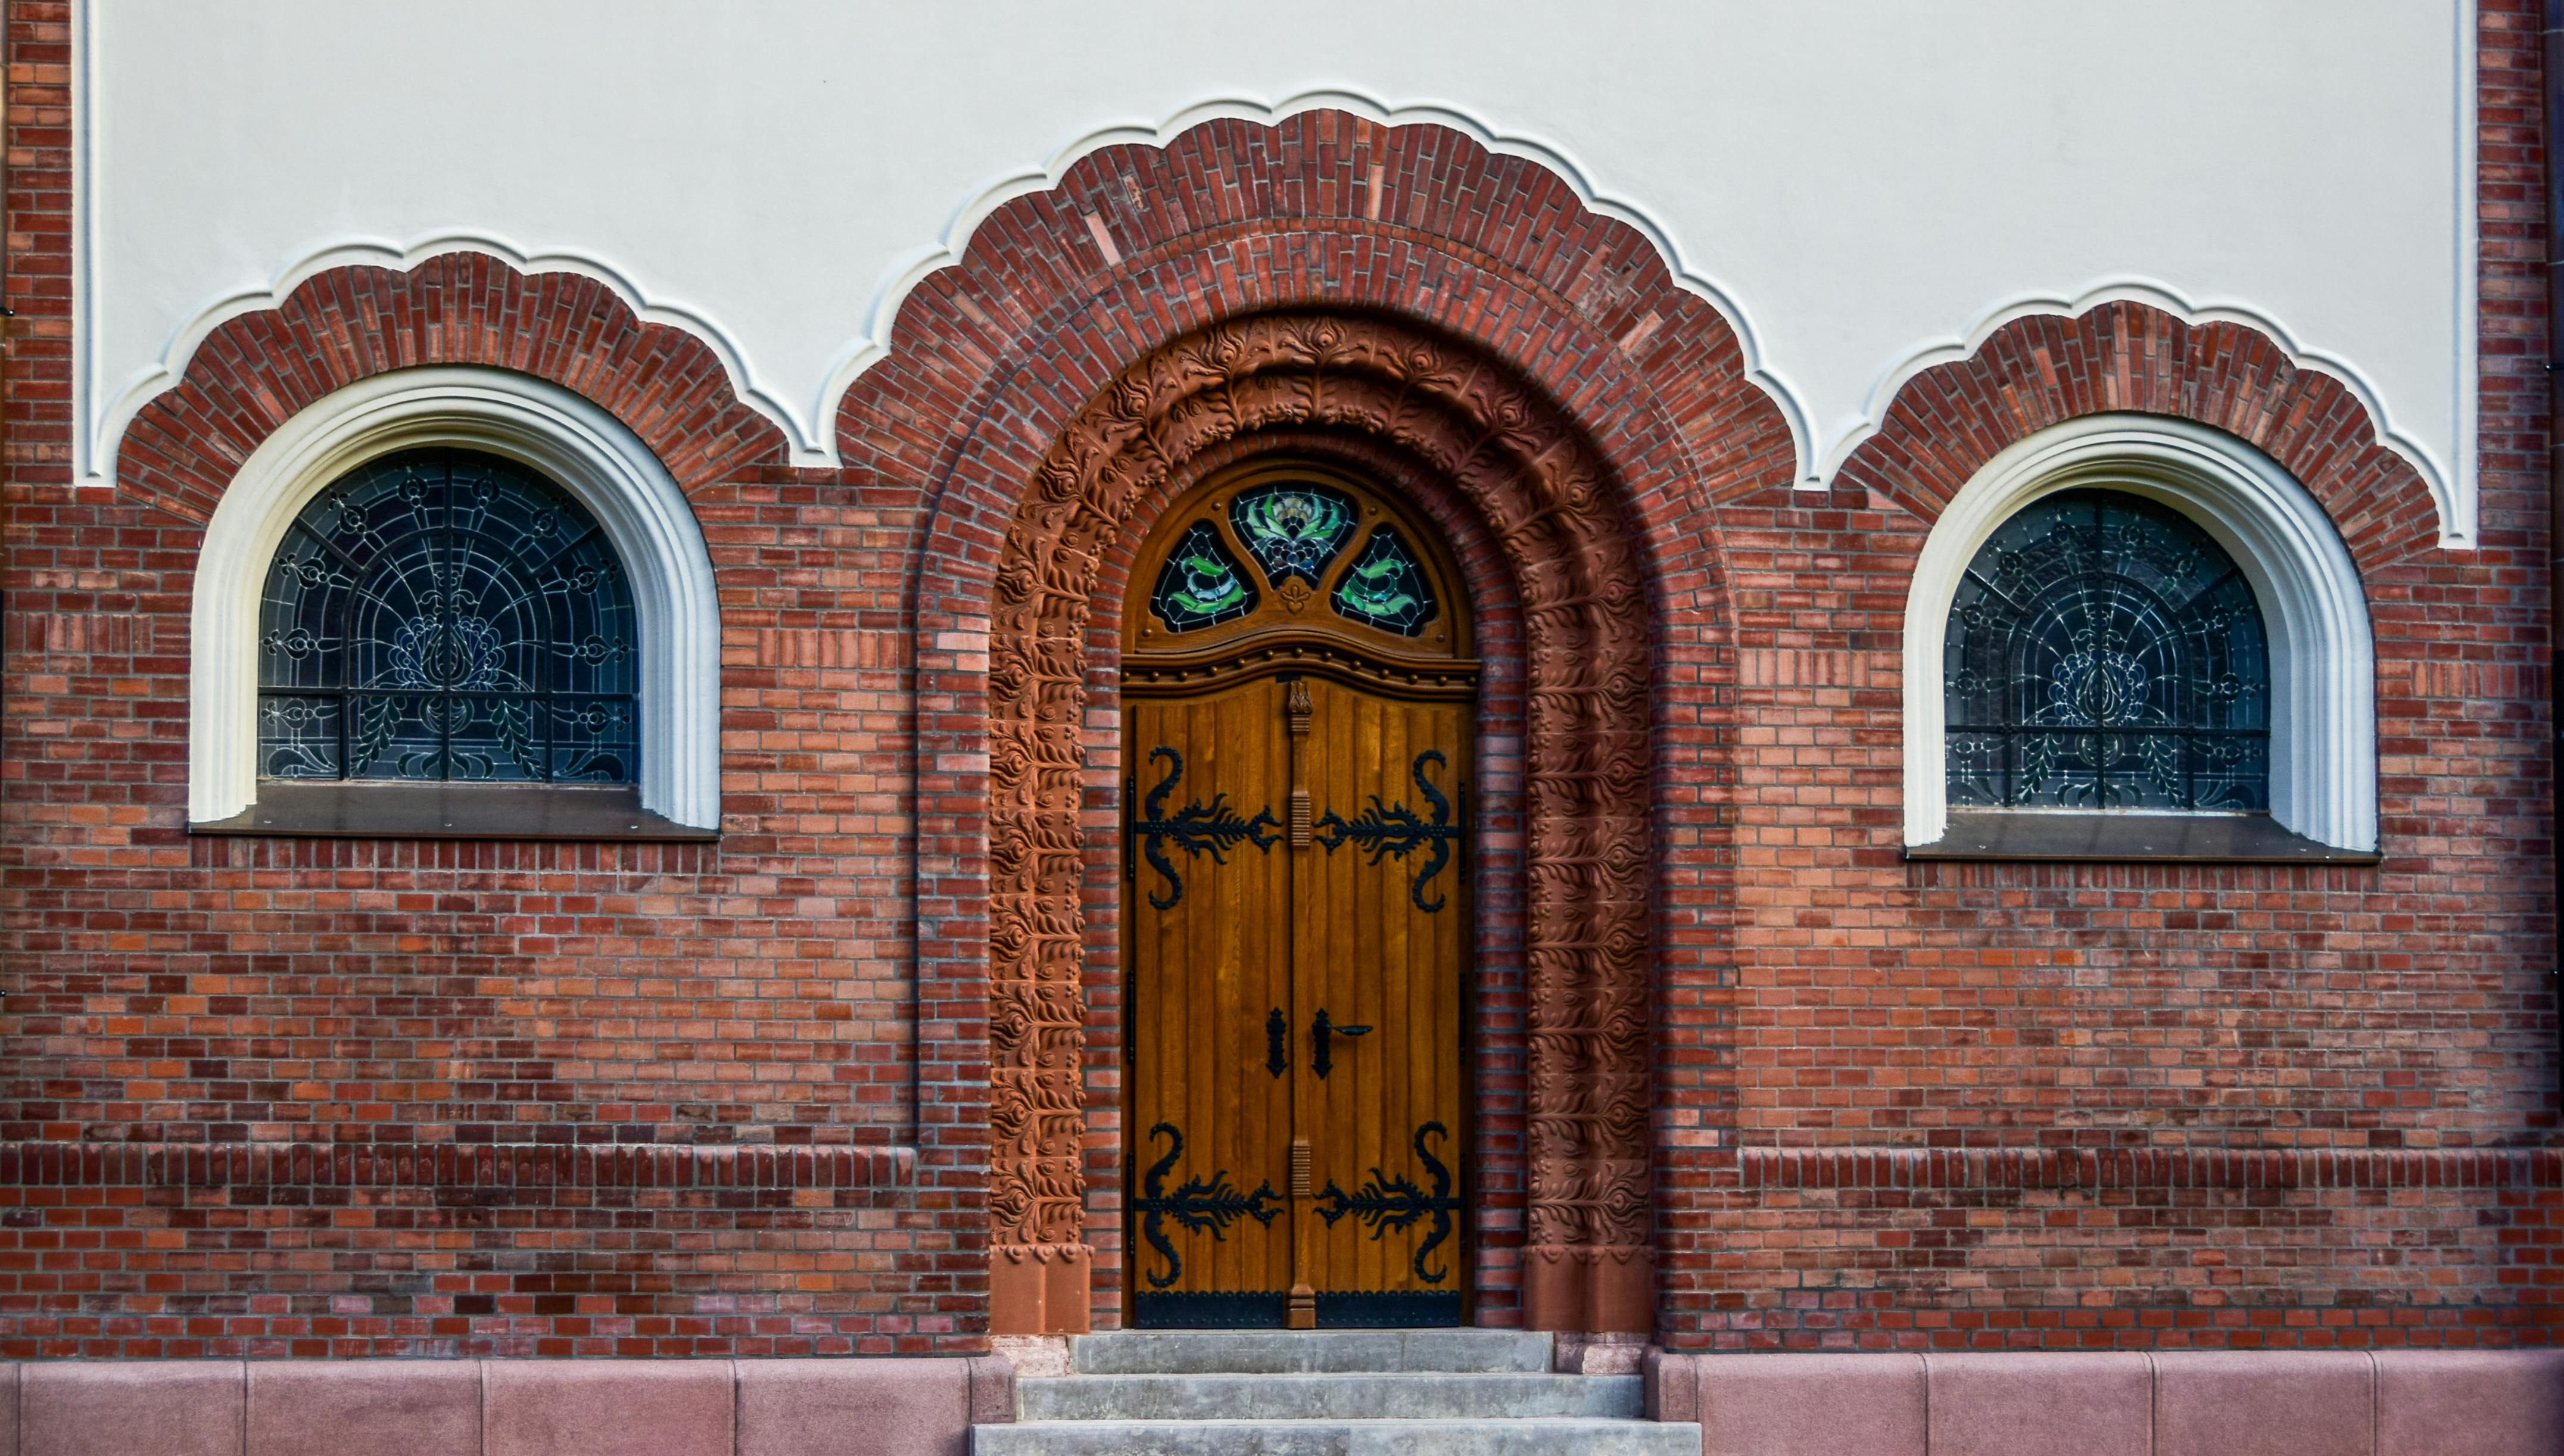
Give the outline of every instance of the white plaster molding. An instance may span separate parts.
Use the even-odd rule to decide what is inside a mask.
[[[2453,386],[2455,469],[2449,475],[2444,498],[2442,544],[2469,548],[2476,544],[2480,412],[2480,181],[2478,173],[2478,11],[2472,0],[2458,0],[2453,61],[2456,87],[2454,209],[2457,218],[2455,314],[2457,321],[2456,376]],[[2383,431],[2387,421],[2381,392],[2376,417]],[[2432,471],[2424,470],[2437,495],[2443,491]]]
[[[1798,389],[1766,362],[1763,341],[1738,295],[1687,261],[1670,226],[1635,201],[1603,190],[1588,167],[1554,142],[1509,131],[1457,104],[1439,101],[1390,104],[1352,87],[1334,86],[1301,91],[1276,102],[1245,96],[1216,97],[1193,103],[1158,121],[1132,120],[1098,126],[1032,164],[1008,172],[983,184],[953,216],[939,240],[913,253],[875,292],[861,330],[834,367],[815,405],[815,419],[830,423],[846,391],[861,374],[888,353],[899,310],[913,289],[934,273],[961,263],[978,226],[1013,199],[1057,189],[1077,163],[1104,147],[1142,144],[1163,150],[1186,131],[1215,119],[1238,119],[1269,126],[1311,109],[1339,109],[1385,126],[1435,124],[1460,132],[1491,152],[1534,162],[1567,183],[1589,210],[1629,226],[1656,250],[1676,284],[1715,308],[1737,336],[1748,378],[1778,405],[1791,432],[1803,485],[1815,486],[1810,412]]]
[[[2471,388],[2465,388],[2464,469],[2453,473],[2428,445],[2394,427],[2382,393],[2357,367],[2339,356],[2300,344],[2291,330],[2265,311],[2228,299],[2196,303],[2171,286],[2156,280],[2131,277],[2094,283],[2070,295],[2027,294],[2008,299],[1985,311],[1959,334],[1919,344],[1880,377],[1864,401],[1860,418],[1832,443],[1821,464],[1820,479],[1829,482],[1860,444],[1878,432],[1899,391],[1924,370],[1970,358],[2000,329],[2021,318],[2037,315],[2077,316],[2109,303],[2132,302],[2165,312],[2193,324],[2228,322],[2254,329],[2273,340],[2297,367],[2333,377],[2361,403],[2377,426],[2377,442],[2413,465],[2431,491],[2440,518],[2440,544],[2454,548],[2471,548],[2475,530]],[[2469,348],[2460,368],[2471,381],[2473,353]]]
[[[121,90],[101,101],[97,78],[122,76],[113,60],[102,61],[94,29],[105,28],[113,44],[134,49],[134,33],[107,23],[123,20],[122,11],[74,0],[73,35],[75,423],[71,442],[75,480],[92,485],[111,484],[119,438],[137,409],[176,380],[206,332],[244,312],[271,307],[315,271],[346,261],[405,267],[433,253],[459,248],[485,253],[523,271],[570,271],[602,282],[647,321],[684,328],[715,350],[741,399],[777,425],[794,464],[823,468],[836,464],[835,416],[848,386],[888,351],[899,310],[920,281],[958,262],[986,218],[1016,197],[1055,188],[1072,167],[1101,148],[1127,142],[1164,148],[1188,129],[1217,116],[1268,124],[1317,107],[1337,107],[1383,124],[1431,123],[1452,127],[1495,152],[1534,161],[1567,183],[1590,209],[1632,227],[1657,250],[1677,284],[1717,309],[1737,334],[1747,376],[1776,402],[1790,430],[1795,450],[1794,483],[1806,489],[1825,485],[1848,453],[1870,433],[1897,387],[1921,369],[1967,352],[1989,331],[2024,313],[2066,312],[2110,297],[2142,298],[2198,321],[2229,316],[2285,339],[2292,356],[2341,380],[2375,413],[2383,442],[2415,463],[2441,502],[2443,543],[2462,547],[2474,541],[2476,392],[2475,25],[2471,0],[2447,0],[2449,21],[2432,23],[2430,45],[2418,47],[2408,34],[2397,51],[2454,83],[2453,144],[2428,128],[2427,152],[2455,163],[2454,227],[2442,229],[2436,192],[2428,208],[2432,254],[2444,237],[2457,264],[2453,271],[2454,360],[2415,315],[2409,298],[2380,302],[2377,272],[2350,272],[2365,284],[2297,297],[2272,280],[2272,238],[2285,236],[2279,223],[2266,224],[2229,270],[2211,253],[2185,252],[2182,234],[2170,235],[2173,256],[2150,262],[2168,245],[2158,238],[2135,258],[2109,243],[2071,237],[2059,243],[2056,264],[2041,262],[2055,250],[2027,244],[2004,251],[2008,271],[1988,278],[1952,269],[1927,250],[1916,282],[1896,285],[1903,299],[1929,301],[1928,309],[1895,311],[1895,332],[1845,345],[1843,310],[1876,314],[1879,301],[1860,296],[1861,260],[1835,248],[1828,266],[1841,271],[1840,304],[1816,308],[1770,275],[1774,259],[1736,244],[1727,228],[1755,228],[1755,218],[1788,214],[1803,166],[1702,170],[1623,139],[1607,142],[1578,107],[1557,105],[1476,62],[1457,71],[1399,65],[1393,58],[1370,57],[1354,64],[1389,66],[1392,74],[1428,74],[1403,103],[1382,100],[1396,93],[1373,80],[1355,86],[1332,61],[1290,63],[1262,90],[1234,81],[1204,81],[1216,88],[1160,115],[1154,108],[1186,93],[1160,90],[1132,119],[1086,126],[1083,118],[1114,114],[1115,103],[1084,101],[1026,134],[1037,137],[1077,133],[1042,159],[1000,169],[967,193],[948,193],[933,173],[868,172],[869,186],[888,186],[897,205],[880,211],[903,218],[895,231],[856,240],[849,268],[876,279],[868,294],[831,292],[823,308],[802,311],[791,330],[780,330],[773,316],[775,291],[807,288],[805,254],[769,254],[753,243],[742,246],[738,269],[772,271],[779,284],[737,284],[695,239],[684,249],[623,213],[589,206],[526,214],[507,201],[427,188],[419,211],[391,208],[400,221],[365,229],[387,206],[378,195],[332,210],[327,190],[301,184],[247,189],[237,202],[198,202],[184,225],[200,227],[210,241],[202,248],[171,236],[173,211],[140,191],[130,211],[111,187],[102,194],[100,168],[117,169],[127,155],[165,161],[191,152],[157,138],[187,128],[156,111],[153,96]],[[1225,78],[1257,72],[1264,46],[1242,29],[1212,25],[1203,35],[1168,42],[1160,62],[1175,74]],[[294,132],[311,128],[286,89],[273,104],[242,106],[226,120],[279,154],[268,175],[296,177]],[[2046,204],[2032,187],[2015,203],[1998,197],[1983,222],[1993,233],[2017,232]],[[1007,131],[978,135],[962,116],[943,115],[936,126],[976,136],[967,167],[1013,154]],[[918,115],[933,115],[940,70],[923,65],[883,89],[893,98],[917,90]],[[2007,38],[2028,61],[2083,31],[2059,21],[2054,31],[2030,27]],[[2161,189],[2166,210],[2188,206],[2182,174],[2171,168],[2131,174],[2131,186]],[[928,198],[961,197],[930,240],[897,255],[898,239],[941,208]],[[1821,214],[1867,220],[1883,263],[1898,262],[1901,244],[1858,207],[1824,206]],[[590,155],[616,165],[589,168],[569,191],[597,191],[596,177],[624,179],[626,158],[603,146]],[[1768,98],[1762,114],[1781,139],[1768,152],[1787,159],[1798,122]],[[544,22],[529,21],[533,42],[572,43],[575,21],[563,12]],[[148,287],[165,262],[169,276],[207,292],[161,300]],[[777,110],[807,128],[838,112],[815,100]],[[235,230],[257,241],[245,266],[203,260],[222,257]],[[1644,185],[1647,204],[1612,190],[1594,161],[1609,161],[1622,185]],[[1698,134],[1671,123],[1660,130],[1675,153],[1699,146]],[[827,33],[779,16],[771,19],[777,40]],[[793,147],[828,151],[825,135],[795,131]],[[2273,322],[2280,312],[2313,331],[2309,343]],[[615,52],[622,66],[658,57],[650,47]],[[1948,335],[1936,330],[1974,311],[1976,320]],[[2289,115],[2302,115],[2306,107],[2283,97],[2271,103]],[[1707,263],[1684,251],[1685,236],[1714,255]],[[1740,19],[1727,26],[1741,37],[1766,33]],[[2414,215],[2417,201],[2408,191],[2396,201],[2402,215]],[[2160,155],[2180,158],[2185,136],[2175,135]],[[156,251],[138,254],[123,239],[146,238]],[[269,221],[269,207],[292,226],[237,227]],[[373,8],[357,7],[349,24],[370,24]],[[1575,137],[1591,156],[1574,154],[1556,136]],[[1467,105],[1432,98],[1454,93],[1485,104]],[[1821,169],[1840,188],[1847,180],[1839,169]],[[162,23],[157,31],[194,33],[185,25]],[[1970,280],[1956,296],[1946,292],[1963,273]],[[233,14],[210,4],[191,14]],[[301,54],[288,44],[274,48],[281,58]],[[2324,195],[2340,196],[2345,188],[2327,182]],[[2208,300],[2193,307],[2183,286]],[[102,342],[111,334],[115,354],[107,358]],[[2213,168],[2206,183],[2232,182]],[[2188,281],[2181,287],[2157,281],[2155,275]],[[1677,105],[1667,115],[1678,123],[1685,110]],[[2318,146],[2307,160],[2328,161]],[[1109,87],[1081,95],[1112,97]],[[1685,189],[1699,175],[1698,196]],[[606,85],[592,77],[574,84]]]
[[[123,383],[98,414],[94,439],[86,441],[79,473],[89,485],[111,484],[121,435],[149,400],[177,385],[192,354],[218,326],[243,314],[279,308],[294,291],[317,275],[341,266],[370,266],[405,272],[442,253],[471,252],[497,259],[520,274],[568,273],[603,284],[644,322],[674,326],[702,340],[719,359],[740,400],[774,422],[786,437],[796,464],[831,465],[834,453],[812,443],[806,423],[783,403],[778,393],[755,379],[743,346],[718,322],[693,307],[649,297],[630,272],[595,255],[564,248],[530,250],[488,231],[444,231],[407,242],[361,238],[336,240],[286,266],[260,287],[243,290],[209,302],[177,329],[159,360]]]
[[[1492,152],[1531,160],[1564,180],[1591,210],[1628,225],[1654,246],[1677,284],[1712,305],[1737,334],[1749,378],[1782,409],[1804,474],[1812,451],[1806,406],[1794,386],[1764,362],[1764,348],[1748,312],[1730,290],[1688,265],[1667,226],[1634,202],[1599,189],[1584,166],[1548,142],[1506,132],[1462,107],[1439,102],[1392,105],[1349,88],[1304,91],[1275,104],[1249,98],[1217,98],[1189,104],[1159,122],[1132,121],[1099,126],[1053,152],[1045,161],[1007,172],[977,189],[952,216],[940,239],[915,250],[876,287],[860,324],[806,408],[790,404],[787,389],[758,377],[747,350],[725,325],[701,309],[649,295],[633,271],[593,251],[564,246],[529,248],[488,229],[453,228],[405,242],[365,237],[332,239],[279,270],[265,284],[207,302],[174,332],[158,360],[115,388],[111,399],[93,408],[100,382],[85,377],[74,471],[86,485],[111,485],[120,435],[149,400],[177,384],[192,353],[213,330],[235,316],[279,307],[296,287],[327,269],[354,264],[406,270],[437,254],[468,250],[495,257],[521,273],[570,272],[606,285],[643,320],[684,328],[716,351],[741,399],[774,422],[788,439],[793,464],[830,469],[836,465],[835,412],[856,378],[888,354],[900,306],[925,278],[960,263],[978,227],[1012,199],[1056,189],[1076,163],[1101,148],[1125,144],[1168,145],[1184,132],[1212,119],[1235,118],[1270,126],[1304,111],[1336,107],[1385,125],[1439,124],[1464,133]],[[81,302],[80,352],[93,368],[98,352],[77,261],[75,290]],[[78,171],[84,182],[93,175],[85,159]]]
[[[94,235],[96,55],[92,22],[95,0],[73,0],[71,13],[73,180],[72,261],[74,383],[73,477],[80,486],[112,487],[122,434],[150,399],[178,385],[188,361],[209,333],[234,317],[280,307],[296,288],[328,268],[363,264],[405,271],[438,254],[466,251],[491,255],[523,274],[565,271],[604,284],[645,322],[676,326],[702,339],[719,357],[738,396],[782,429],[796,464],[833,465],[834,450],[813,444],[805,423],[753,375],[747,350],[707,312],[678,302],[650,297],[633,272],[596,255],[567,247],[525,249],[494,231],[469,229],[436,232],[404,243],[364,236],[333,239],[275,272],[261,287],[239,290],[207,301],[173,330],[158,359],[111,388],[103,379],[97,324],[98,273]]]
[[[641,637],[641,790],[644,807],[689,827],[719,827],[719,613],[712,562],[698,522],[673,478],[638,438],[599,406],[547,382],[493,368],[437,366],[391,371],[346,385],[305,408],[262,443],[238,469],[206,528],[193,587],[188,815],[195,823],[229,818],[256,802],[258,606],[275,552],[300,510],[326,486],[366,459],[418,445],[463,445],[513,458],[565,487],[596,517],[632,581]]]
[[[1947,623],[1961,579],[1979,549],[2001,523],[2042,496],[2077,487],[2123,490],[2168,505],[2198,522],[2232,554],[2253,588],[2266,624],[2272,672],[2271,794],[2273,818],[2304,836],[2342,849],[2373,850],[2377,842],[2374,651],[2368,609],[2356,565],[2321,505],[2275,460],[2232,436],[2185,420],[2129,413],[2078,417],[2019,441],[1983,466],[1942,511],[1918,558],[1907,601],[1903,638],[1905,840],[1911,846],[1937,841],[1946,830],[1944,657]]]

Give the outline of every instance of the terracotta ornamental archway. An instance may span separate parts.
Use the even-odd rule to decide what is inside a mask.
[[[1639,559],[1611,474],[1571,421],[1471,347],[1381,316],[1287,312],[1220,323],[1162,347],[1111,380],[1048,449],[1008,528],[997,564],[988,671],[989,820],[990,1331],[1001,1334],[1083,1329],[1092,1260],[1083,1235],[1085,879],[1090,829],[1080,818],[1089,749],[1090,619],[1119,613],[1106,567],[1197,456],[1268,431],[1330,431],[1397,450],[1439,476],[1478,512],[1514,575],[1526,636],[1528,1198],[1523,1314],[1532,1328],[1644,1334],[1653,1321],[1649,1129],[1649,618]]]

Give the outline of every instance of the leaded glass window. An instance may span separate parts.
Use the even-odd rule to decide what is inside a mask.
[[[1314,483],[1294,482],[1256,487],[1239,493],[1230,508],[1230,522],[1239,539],[1263,569],[1268,581],[1277,589],[1296,576],[1316,587],[1327,566],[1339,553],[1355,529],[1359,510],[1349,495]]]
[[[2226,550],[2186,516],[2146,499],[2118,492],[2077,490],[2044,497],[2004,523],[1977,553],[1956,595],[1946,640],[1946,767],[1951,807],[2262,811],[2268,809],[2269,673],[2263,621],[2249,585]]]
[[[1166,559],[1151,597],[1151,607],[1172,631],[1180,633],[1244,617],[1254,610],[1259,596],[1210,521],[1195,520]]]
[[[1346,569],[1333,596],[1334,609],[1348,618],[1403,636],[1417,636],[1437,611],[1424,575],[1408,545],[1391,526],[1383,525],[1374,530],[1363,550]]]
[[[277,551],[261,606],[260,772],[281,779],[461,780],[617,783],[634,781],[639,765],[637,616],[625,573],[592,516],[559,487],[510,460],[466,450],[431,447],[370,461],[331,485],[302,511]]]

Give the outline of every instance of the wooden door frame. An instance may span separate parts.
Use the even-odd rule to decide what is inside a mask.
[[[1605,459],[1556,407],[1462,345],[1380,315],[1273,313],[1219,324],[1161,347],[1092,398],[1045,456],[998,548],[988,643],[989,1329],[998,1335],[1086,1329],[1092,1297],[1091,1220],[1119,1228],[1118,1196],[1089,1207],[1085,1136],[1090,1117],[1119,1119],[1119,1094],[1090,1096],[1086,1028],[1087,965],[1111,949],[1088,936],[1085,904],[1118,876],[1118,849],[1091,864],[1089,783],[1119,779],[1111,730],[1087,728],[1090,682],[1108,682],[1119,652],[1117,568],[1199,461],[1293,432],[1357,441],[1436,478],[1483,527],[1518,595],[1525,632],[1526,1149],[1530,1176],[1523,1255],[1523,1320],[1534,1329],[1646,1335],[1654,1319],[1649,970],[1652,960],[1651,643],[1646,569]]]

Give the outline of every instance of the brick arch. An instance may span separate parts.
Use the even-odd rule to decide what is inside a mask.
[[[1152,490],[1197,455],[1271,429],[1323,428],[1379,437],[1425,461],[1476,508],[1509,564],[1521,599],[1527,642],[1529,1195],[1525,1313],[1537,1327],[1645,1333],[1653,1324],[1648,1129],[1649,699],[1652,665],[1643,570],[1608,467],[1559,411],[1464,344],[1378,315],[1290,312],[1223,322],[1153,352],[1108,384],[1048,450],[998,551],[988,656],[991,1326],[1003,1332],[1074,1325],[1085,1309],[1084,1088],[1085,835],[1081,820],[1087,739],[1088,632],[1104,562],[1148,522],[1134,519]]]
[[[197,522],[208,520],[236,468],[264,440],[303,407],[344,385],[398,368],[435,364],[480,365],[534,375],[572,390],[612,413],[641,438],[686,491],[785,458],[785,442],[770,421],[739,401],[713,348],[680,328],[643,322],[606,285],[571,273],[526,275],[487,255],[459,252],[428,259],[406,272],[361,265],[326,270],[298,286],[278,307],[232,318],[213,330],[193,352],[177,385],[146,404],[126,430],[116,458],[118,489]]]
[[[1001,399],[1041,430],[1055,430],[1117,369],[1176,335],[1242,312],[1305,306],[1373,308],[1404,314],[1485,343],[1576,409],[1615,459],[1654,458],[1629,473],[1633,490],[1668,489],[1715,499],[1789,483],[1796,465],[1786,417],[1747,377],[1741,342],[1710,303],[1678,286],[1652,242],[1626,224],[1588,209],[1574,187],[1532,160],[1492,152],[1467,134],[1441,125],[1388,125],[1325,107],[1267,124],[1229,117],[1203,122],[1160,146],[1103,147],[1070,167],[1058,188],[1007,202],[973,231],[960,262],[911,291],[892,325],[889,356],[854,381],[839,403],[835,430],[848,473],[930,483],[942,515],[981,513],[1001,497],[966,457],[995,447],[978,429]]]
[[[2437,546],[2440,514],[2427,484],[2411,463],[2380,443],[2377,423],[2347,386],[2321,371],[2297,365],[2274,339],[2233,321],[2195,324],[2144,304],[2115,301],[2076,316],[2036,315],[2006,324],[1969,357],[1918,373],[1893,398],[1878,433],[1853,450],[1835,484],[1869,490],[1930,522],[1985,462],[2021,438],[2070,418],[2113,410],[2180,417],[2239,436],[2279,462],[2321,502],[2364,571]]]
[[[848,389],[836,420],[846,479],[923,490],[924,525],[910,539],[916,678],[918,1026],[919,1161],[930,1188],[953,1200],[961,1251],[975,1251],[988,1166],[988,634],[1000,547],[1047,449],[1132,362],[1232,319],[1297,311],[1365,313],[1457,343],[1574,423],[1617,487],[1655,631],[1651,744],[1655,771],[1686,786],[1655,805],[1655,1043],[1659,1079],[1697,1107],[1655,1131],[1664,1145],[1717,1146],[1736,1106],[1732,966],[1735,631],[1717,516],[1740,501],[1791,500],[1794,459],[1787,420],[1745,376],[1742,348],[1712,307],[1678,287],[1645,238],[1588,210],[1562,180],[1439,126],[1386,126],[1323,109],[1269,124],[1214,120],[1159,146],[1107,147],[1075,164],[1057,190],[1012,201],[979,227],[960,265],[930,278],[905,301],[888,355]],[[1089,1026],[1103,1027],[1114,951],[1089,922]],[[1665,1188],[1717,1177],[1696,1157],[1656,1157],[1650,1172]],[[964,1253],[953,1289],[973,1309],[985,1266]],[[1111,1068],[1089,1053],[1090,1105],[1109,1105]],[[1089,884],[1089,904],[1111,905],[1101,877]],[[1099,1145],[1089,1171],[1110,1167]]]

